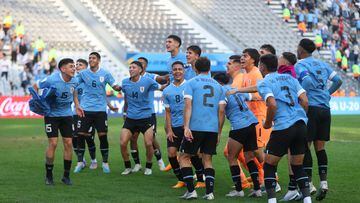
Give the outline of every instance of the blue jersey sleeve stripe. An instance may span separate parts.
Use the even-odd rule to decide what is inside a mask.
[[[330,74],[329,79],[330,80],[331,80],[338,74],[334,71]]]

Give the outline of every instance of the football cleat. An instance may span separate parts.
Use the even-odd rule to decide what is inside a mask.
[[[326,194],[328,190],[328,186],[327,181],[321,181],[319,190],[318,191],[316,195],[316,200],[320,201],[324,199],[326,196]]]
[[[224,195],[227,197],[244,197],[244,191],[243,190],[239,191],[235,190],[230,191],[228,194]]]
[[[176,185],[172,186],[172,188],[176,189],[181,188],[186,186],[186,184],[182,181],[178,181]]]
[[[66,185],[72,185],[72,182],[69,177],[64,177],[60,180]]]
[[[197,182],[197,185],[196,183],[195,188],[205,188],[206,186],[207,185],[203,182]]]
[[[54,184],[53,177],[46,177],[45,180],[45,184],[51,186],[55,185]]]
[[[309,181],[309,186],[310,194],[312,195],[316,193],[317,192],[316,188],[311,181],[310,183]]]
[[[91,170],[97,169],[98,165],[97,164],[96,158],[95,160],[92,160],[90,164],[89,169],[93,169]]]
[[[108,165],[108,163],[104,163],[103,161],[102,166],[102,168],[104,173],[110,173],[109,163]]]
[[[172,168],[171,164],[168,164],[163,171],[166,172],[170,171]]]
[[[288,191],[285,195],[280,201],[289,201],[296,200],[301,197],[300,193],[296,190],[288,190]]]
[[[77,165],[74,170],[74,173],[78,173],[83,169],[84,169],[85,166],[83,162],[77,162]]]
[[[205,194],[203,197],[203,199],[208,200],[214,200],[214,194],[212,193],[208,193],[210,194]]]
[[[135,165],[131,172],[133,172],[133,173],[141,171],[142,167],[140,164],[135,164]]]
[[[125,170],[120,174],[123,175],[129,175],[132,171],[132,169],[130,168],[125,168]]]
[[[257,190],[251,190],[250,195],[249,193],[248,197],[257,197],[255,198],[259,197],[262,197],[262,193],[261,189]]]
[[[165,168],[165,164],[161,158],[159,161],[158,159],[158,164],[160,171],[164,171],[166,167]]]
[[[145,167],[144,175],[152,175],[152,169],[146,168]]]

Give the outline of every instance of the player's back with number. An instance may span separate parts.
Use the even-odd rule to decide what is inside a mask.
[[[190,122],[190,129],[195,131],[218,132],[218,105],[223,96],[222,86],[208,75],[200,74],[186,83],[185,92],[185,98],[192,98],[192,110]]]
[[[328,90],[326,86],[327,85],[327,81],[332,79],[336,74],[326,63],[312,57],[308,57],[299,61],[295,66],[295,69],[297,73],[297,77],[299,78],[300,82],[302,78],[307,76],[311,78],[311,85],[306,88],[307,92],[307,95],[309,99],[309,106],[325,107],[329,108],[330,95]]]
[[[273,72],[275,73],[268,74],[263,80],[258,83],[258,90],[261,96],[266,100],[269,96],[273,96],[275,98],[277,107],[276,113],[274,119],[274,130],[280,130],[285,129],[289,127],[294,123],[299,120],[304,120],[304,122],[308,122],[307,121],[306,113],[299,103],[298,96],[305,92],[297,80],[287,74],[280,74]]]

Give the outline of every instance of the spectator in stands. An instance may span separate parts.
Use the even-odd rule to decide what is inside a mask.
[[[360,74],[360,68],[358,64],[353,64],[352,67],[353,75],[354,79],[359,80]]]
[[[312,11],[309,11],[306,16],[307,25],[307,29],[311,32],[313,28],[314,14]]]
[[[5,39],[5,33],[2,28],[2,24],[0,24],[0,50],[4,49],[3,48],[4,43]]]
[[[318,51],[320,51],[321,48],[323,44],[323,40],[321,36],[321,34],[316,34],[314,42]]]
[[[21,87],[22,87],[24,91],[24,95],[28,95],[29,93],[28,94],[28,89],[27,89],[31,83],[31,82],[33,78],[33,76],[30,69],[28,65],[25,65],[24,68],[23,72],[20,73],[20,75]]]
[[[330,35],[328,28],[328,27],[327,25],[323,25],[321,28],[321,35],[323,42],[323,46],[324,48],[328,48],[328,46],[327,42]]]
[[[304,21],[300,21],[298,25],[299,32],[301,33],[301,36],[304,36],[304,32],[305,34],[307,30],[306,31],[306,26]]]
[[[336,52],[335,56],[338,68],[341,69],[342,54],[341,50],[338,49]]]
[[[285,7],[283,10],[283,18],[285,22],[289,22],[291,14],[290,15],[290,11],[288,7]]]
[[[357,42],[355,42],[353,47],[354,53],[354,63],[357,64],[358,64],[358,58],[360,50],[359,46]]]
[[[57,59],[57,52],[55,48],[56,47],[51,46],[51,49],[49,50],[48,57],[48,61],[52,61],[53,59]]]
[[[12,35],[14,36],[11,39],[10,45],[11,55],[11,62],[14,64],[16,64],[17,60],[17,55],[19,51],[18,48],[19,48],[18,45],[19,45],[16,35]]]
[[[342,56],[341,65],[341,69],[345,72],[347,72],[348,66],[348,62],[347,57],[345,54]]]
[[[28,45],[26,39],[26,38],[24,35],[23,37],[20,41],[18,50],[19,51],[18,54],[18,58],[19,64],[23,65],[27,62],[28,58],[29,43]]]
[[[7,12],[4,18],[3,23],[3,30],[6,36],[8,33],[8,32],[13,24],[13,19],[10,13],[11,12]]]
[[[54,73],[53,72],[56,68],[57,62],[55,58],[51,58],[51,61],[49,63],[49,69],[50,73]]]
[[[6,82],[8,79],[8,77],[9,71],[11,67],[11,63],[10,61],[6,59],[6,54],[4,52],[0,51],[0,76],[1,78],[5,78]]]
[[[41,61],[42,57],[42,54],[44,50],[46,45],[45,46],[45,42],[42,39],[40,35],[36,41],[35,41],[34,45],[36,50],[36,54],[34,56],[34,61],[36,58],[36,62],[39,61]]]
[[[25,28],[23,24],[22,25],[22,21],[19,21],[15,29],[15,31],[16,37],[21,38],[24,36],[25,32]]]

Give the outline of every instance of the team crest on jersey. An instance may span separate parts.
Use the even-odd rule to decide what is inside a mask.
[[[104,82],[104,77],[100,76],[102,77],[99,77],[99,79],[101,83]]]
[[[140,92],[143,93],[145,89],[145,87],[143,86],[141,87],[140,88]]]
[[[74,87],[70,87],[70,92],[72,95],[74,91]]]

